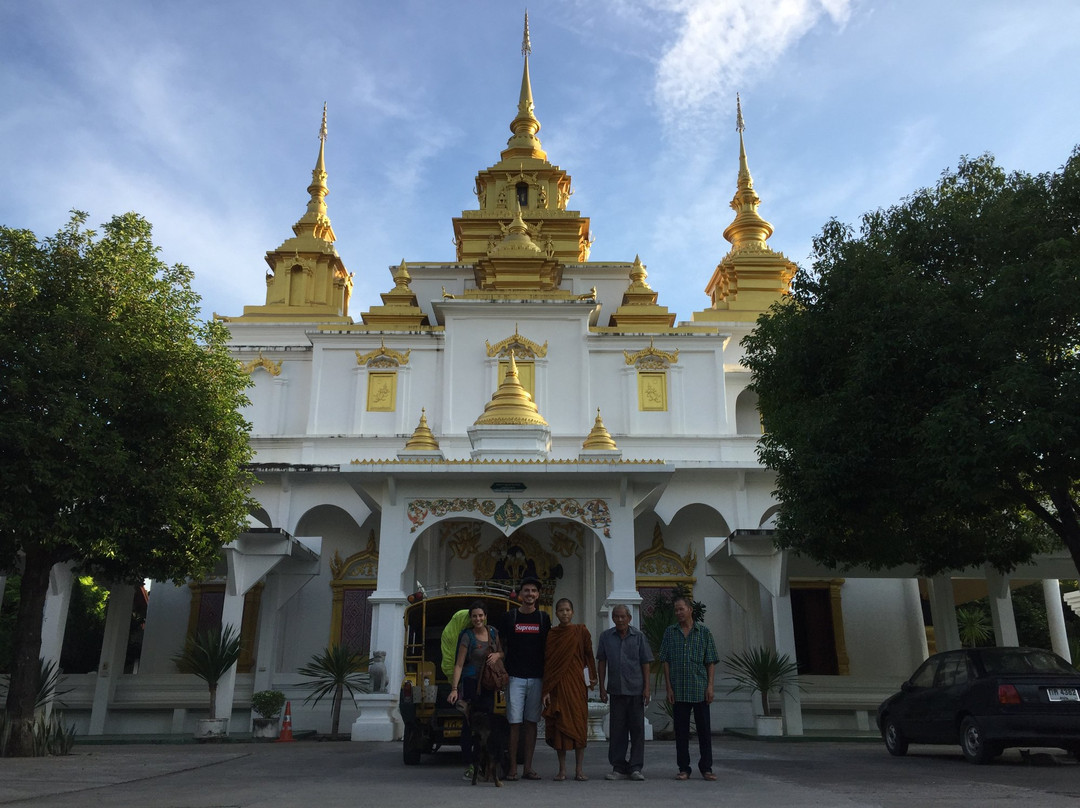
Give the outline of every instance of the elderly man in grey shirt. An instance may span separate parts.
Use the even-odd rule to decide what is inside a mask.
[[[611,614],[614,627],[603,632],[599,638],[597,658],[601,701],[610,702],[609,761],[613,768],[605,779],[645,781],[642,771],[644,752],[644,711],[650,700],[649,667],[653,657],[648,641],[640,631],[630,625],[631,613],[627,606],[620,604],[614,607]]]

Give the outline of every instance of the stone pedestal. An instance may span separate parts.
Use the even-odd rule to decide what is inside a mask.
[[[604,721],[609,711],[609,706],[607,703],[598,701],[588,701],[588,741],[604,741],[608,739],[604,729]]]
[[[397,714],[397,694],[358,694],[356,699],[360,712],[351,727],[351,741],[392,741],[401,739],[403,732],[403,726]]]

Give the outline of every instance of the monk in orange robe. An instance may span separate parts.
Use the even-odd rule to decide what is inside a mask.
[[[573,604],[566,598],[557,601],[555,612],[559,623],[549,631],[546,642],[543,686],[542,690],[547,743],[556,750],[560,769],[554,779],[558,781],[566,779],[566,752],[571,749],[575,750],[576,766],[575,780],[583,781],[588,779],[582,770],[588,734],[588,697],[584,670],[588,669],[589,689],[596,686],[598,679],[590,632],[585,626],[572,624]]]

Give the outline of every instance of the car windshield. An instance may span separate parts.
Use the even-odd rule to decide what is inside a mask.
[[[983,664],[988,674],[1021,674],[1032,673],[1071,674],[1076,675],[1077,671],[1053,653],[1041,650],[1006,650],[994,651],[983,651],[982,656]]]

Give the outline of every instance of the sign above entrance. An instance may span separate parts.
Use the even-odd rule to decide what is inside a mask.
[[[518,492],[526,490],[526,486],[524,483],[516,482],[494,482],[491,486],[491,491],[498,493],[503,493]]]

